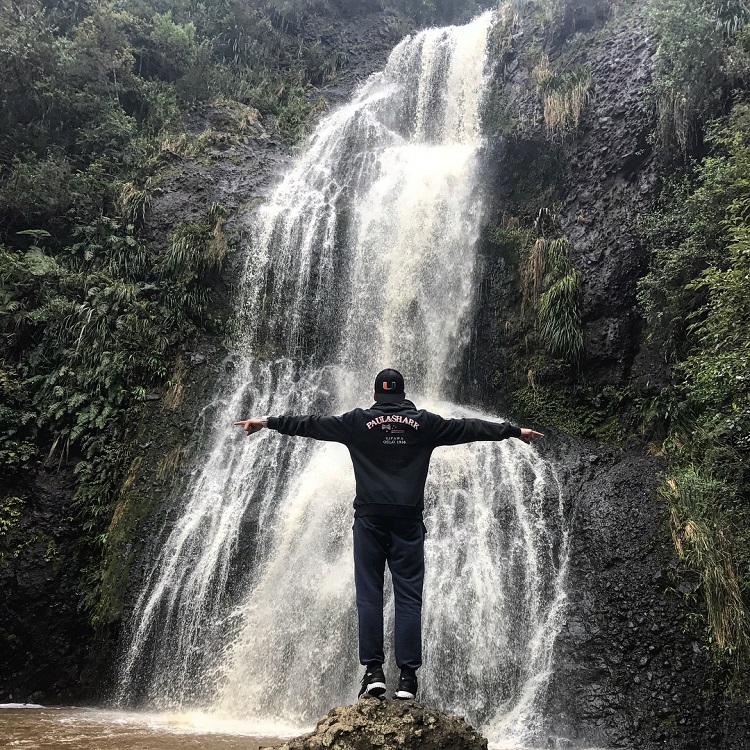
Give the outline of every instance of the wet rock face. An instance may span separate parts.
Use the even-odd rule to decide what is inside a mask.
[[[650,208],[658,189],[657,170],[648,140],[653,121],[646,92],[651,80],[654,45],[645,32],[645,20],[640,14],[634,14],[614,26],[611,37],[591,49],[584,48],[572,64],[590,66],[594,80],[593,103],[586,109],[579,138],[564,149],[563,202],[562,232],[573,242],[573,262],[584,274],[582,311],[588,372],[607,383],[621,382],[629,373],[639,342],[640,329],[636,304],[636,282],[647,271],[649,256],[638,235],[638,217]]]
[[[196,154],[187,155],[165,149],[155,185],[150,192],[150,202],[142,237],[158,252],[164,251],[172,231],[185,222],[204,221],[211,204],[222,203],[230,212],[226,227],[233,237],[241,236],[246,229],[248,209],[265,199],[288,160],[288,155],[272,122],[261,117],[257,110],[233,102],[203,106],[190,114],[185,124],[186,133],[193,138],[200,138],[201,134],[211,133],[211,140]],[[226,317],[231,313],[227,301],[220,313]],[[223,283],[228,289],[231,280],[228,273]]]
[[[487,740],[480,735],[461,718],[446,715],[434,709],[409,701],[386,701],[370,698],[361,700],[353,705],[333,708],[320,722],[312,733],[296,738],[281,746],[278,750],[315,750],[326,748],[333,750],[433,750],[487,750]]]
[[[412,3],[411,11],[407,3],[402,3],[402,12],[386,9],[376,0],[335,0],[328,4],[328,10],[323,3],[304,13],[293,26],[286,26],[288,31],[294,31],[306,45],[319,47],[330,61],[335,59],[338,69],[334,78],[324,83],[321,93],[327,100],[336,104],[346,101],[354,87],[374,72],[382,69],[394,47],[406,36],[426,26],[438,26],[468,22],[480,9],[470,2],[443,3],[441,8],[429,12],[428,3]],[[418,16],[423,19],[421,23],[417,21]],[[492,5],[488,1],[484,6]]]
[[[19,524],[0,536],[0,702],[37,702],[54,703],[67,702],[73,697],[87,643],[93,637],[85,616],[78,607],[79,599],[77,567],[80,563],[78,544],[79,531],[72,502],[74,479],[71,467],[41,468],[32,475],[23,495],[25,499]]]
[[[567,747],[637,748],[641,750],[703,748],[745,750],[750,731],[741,707],[726,702],[720,690],[711,687],[716,671],[703,643],[701,626],[690,622],[684,600],[686,596],[697,596],[696,582],[684,578],[672,546],[662,503],[655,491],[661,467],[660,459],[595,443],[550,433],[545,440],[544,452],[555,465],[565,489],[565,504],[571,538],[567,591],[568,597],[563,626],[556,642],[553,672],[544,713],[551,743],[563,737]]]
[[[590,385],[621,385],[651,363],[634,364],[641,344],[641,321],[636,297],[638,280],[647,272],[650,257],[639,235],[640,218],[650,210],[659,188],[659,167],[648,138],[655,121],[648,94],[656,45],[648,34],[645,8],[632,0],[624,0],[608,13],[594,13],[575,23],[562,24],[550,42],[532,17],[525,20],[512,52],[496,51],[502,58],[494,72],[500,85],[497,96],[506,103],[504,115],[491,114],[489,151],[486,178],[490,186],[492,223],[499,225],[509,216],[518,217],[528,226],[542,207],[558,217],[560,234],[571,241],[571,259],[582,278],[581,312],[585,353],[580,367]],[[492,371],[513,366],[514,326],[501,327],[522,317],[519,256],[493,257],[491,252],[484,260],[484,268],[472,349],[476,351],[475,378],[492,382]],[[548,56],[552,71],[589,70],[593,81],[576,132],[550,132],[544,122],[540,98],[532,74],[542,46]],[[499,322],[495,327],[481,324],[489,317]],[[508,398],[501,385],[497,389],[500,400]]]

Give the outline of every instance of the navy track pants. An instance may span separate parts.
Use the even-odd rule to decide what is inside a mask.
[[[393,583],[395,604],[395,656],[398,667],[416,670],[421,666],[421,614],[424,571],[424,541],[426,530],[421,519],[400,518],[379,516],[355,517],[353,527],[355,580],[359,633],[359,658],[363,665],[384,662],[383,597],[385,564],[388,563]]]

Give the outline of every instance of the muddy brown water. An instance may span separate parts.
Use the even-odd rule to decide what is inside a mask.
[[[284,738],[300,732],[282,731],[276,736],[269,736],[272,730],[239,721],[217,718],[206,714],[194,713],[154,714],[121,712],[84,708],[10,707],[0,707],[0,748],[11,748],[19,750],[61,750],[66,747],[75,750],[182,750],[193,748],[204,750],[258,750],[262,747],[278,747]]]

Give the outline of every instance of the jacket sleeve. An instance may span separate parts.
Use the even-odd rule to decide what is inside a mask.
[[[432,442],[437,446],[444,445],[453,445],[477,441],[495,441],[513,437],[520,437],[522,429],[507,422],[495,422],[478,419],[445,419],[437,415],[433,415],[434,422],[431,427]]]
[[[347,414],[339,416],[286,416],[268,417],[268,427],[287,435],[308,437],[324,441],[331,441],[345,443],[350,439],[352,432],[352,426]]]

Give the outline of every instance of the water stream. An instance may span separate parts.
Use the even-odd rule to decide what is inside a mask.
[[[482,416],[453,403],[474,303],[476,244],[484,215],[479,170],[482,148],[481,111],[489,74],[486,47],[494,15],[488,12],[466,26],[429,30],[403,40],[393,51],[384,70],[364,83],[349,103],[324,118],[270,199],[255,215],[240,291],[243,334],[235,374],[207,410],[211,430],[186,492],[174,501],[179,512],[153,564],[134,612],[121,671],[121,703],[140,701],[163,711],[196,708],[260,725],[307,728],[332,706],[354,700],[359,679],[351,552],[353,481],[347,450],[341,446],[288,438],[269,431],[247,440],[230,422],[248,415],[339,412],[371,403],[373,375],[387,365],[404,373],[409,398],[445,416]],[[552,468],[530,447],[512,440],[436,450],[428,487],[424,628],[425,660],[420,676],[420,700],[465,716],[498,745],[531,741],[542,720],[540,710],[564,600],[567,542],[559,486]],[[389,653],[390,680],[396,670]]]

